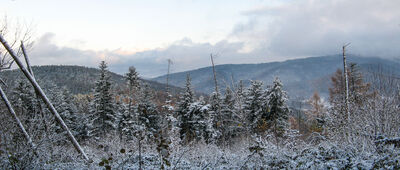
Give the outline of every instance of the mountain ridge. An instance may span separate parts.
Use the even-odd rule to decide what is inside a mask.
[[[245,85],[249,85],[250,80],[260,80],[264,82],[264,84],[271,84],[274,77],[279,76],[284,84],[285,90],[287,90],[292,98],[304,97],[308,98],[314,91],[318,91],[321,95],[326,97],[328,94],[328,89],[330,85],[330,78],[337,69],[343,69],[342,56],[340,55],[326,55],[326,56],[302,58],[283,61],[253,64],[228,64],[216,65],[217,79],[221,90],[227,86],[231,86],[233,81],[235,85],[240,80],[244,81]],[[212,67],[210,66],[192,70],[170,74],[170,84],[180,87],[184,85],[186,74],[190,74],[192,79],[192,84],[195,90],[204,93],[209,93],[213,91],[214,87],[212,71]],[[391,60],[375,57],[364,57],[350,54],[348,57],[348,63],[357,63],[364,72],[379,65],[385,68],[394,68],[396,74],[400,74],[400,63]],[[165,79],[166,75],[165,75],[150,79],[159,82]]]
[[[58,87],[65,87],[73,94],[87,94],[91,93],[94,88],[95,82],[98,78],[100,71],[99,69],[84,66],[70,65],[44,65],[42,66],[32,66],[33,71],[36,79],[37,79],[39,84],[45,88],[50,85],[54,85]],[[5,81],[8,86],[11,86],[20,78],[26,79],[22,73],[19,69],[13,69],[11,70],[6,70],[0,73],[0,77]],[[121,89],[126,87],[126,82],[124,76],[113,72],[109,72],[110,78],[113,84],[113,88],[121,90]],[[149,84],[150,88],[151,88],[157,91],[165,91],[166,86],[165,84],[141,78],[142,81]],[[183,89],[173,86],[169,86],[172,93],[178,93]]]

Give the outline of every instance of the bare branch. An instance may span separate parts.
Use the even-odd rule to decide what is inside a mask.
[[[19,67],[20,69],[28,79],[35,89],[39,94],[44,103],[45,103],[50,111],[55,117],[57,121],[66,132],[70,140],[73,144],[76,150],[80,153],[81,153],[85,160],[89,160],[89,159],[86,154],[78,143],[65,123],[45,94],[39,85],[36,81],[23,65],[17,56],[14,51],[8,44],[5,40],[1,34],[0,37],[0,41]]]

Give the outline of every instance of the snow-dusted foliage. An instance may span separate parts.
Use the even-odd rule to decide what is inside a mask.
[[[176,107],[175,114],[178,119],[178,125],[180,129],[180,135],[181,139],[187,142],[193,140],[192,136],[195,135],[191,133],[193,127],[191,127],[192,118],[191,114],[189,114],[191,104],[194,102],[194,93],[192,89],[191,84],[190,76],[188,75],[187,74],[185,90],[181,95]]]
[[[263,89],[263,83],[259,81],[252,81],[251,84],[250,88],[246,91],[245,95],[244,104],[244,112],[246,115],[246,126],[251,133],[264,133],[267,129],[267,116],[269,115],[265,96],[265,92]]]
[[[244,131],[243,124],[240,114],[240,111],[234,106],[237,102],[233,92],[232,91],[229,87],[227,87],[225,93],[223,100],[221,104],[221,110],[220,127],[221,139],[220,141],[225,143],[228,144],[232,144],[234,138],[240,137]]]
[[[146,135],[150,138],[154,139],[156,134],[161,130],[160,127],[161,119],[155,104],[152,101],[153,95],[151,90],[148,85],[149,84],[145,84],[143,88],[141,88],[139,99],[137,105],[137,107],[138,121],[140,125],[144,125],[146,129]]]
[[[284,132],[288,129],[288,118],[290,110],[287,104],[288,98],[286,92],[281,88],[283,88],[283,84],[281,82],[278,77],[276,77],[273,83],[272,87],[269,88],[266,94],[267,96],[267,102],[268,102],[267,106],[268,108],[267,123],[269,127],[274,133],[274,135],[281,136],[282,136]]]
[[[221,110],[221,97],[220,99],[221,94],[218,92],[213,92],[210,97],[209,102],[209,107],[207,107],[206,122],[206,133],[205,140],[209,143],[213,143],[221,137],[221,130],[223,127],[222,123],[223,123],[222,115]]]
[[[191,86],[190,77],[187,77],[185,87],[176,103],[172,93],[166,93],[167,97],[156,100],[161,95],[151,90],[147,84],[139,82],[138,75],[133,66],[126,75],[127,88],[114,90],[108,77],[106,65],[103,61],[100,65],[101,74],[97,82],[93,94],[79,94],[74,96],[67,91],[49,82],[45,82],[50,99],[66,123],[82,145],[91,160],[86,163],[66,140],[65,134],[55,123],[48,110],[42,108],[42,103],[36,98],[34,90],[23,81],[19,81],[15,87],[6,90],[17,112],[37,146],[33,148],[26,143],[14,122],[11,122],[8,114],[0,114],[0,169],[400,169],[400,153],[399,122],[400,94],[399,90],[392,94],[370,91],[369,85],[365,83],[355,67],[349,67],[350,93],[349,114],[345,113],[340,70],[332,79],[333,85],[328,106],[317,93],[308,100],[305,108],[296,108],[305,120],[303,133],[295,128],[289,129],[289,115],[292,123],[298,122],[287,104],[288,98],[281,81],[277,78],[266,88],[261,81],[251,81],[251,87],[245,88],[242,82],[237,86],[227,87],[223,94],[213,93],[208,96],[196,98]],[[6,109],[1,109],[1,113],[6,113]]]
[[[94,96],[92,101],[90,104],[90,111],[91,116],[90,116],[92,127],[92,132],[94,136],[99,136],[111,133],[116,127],[116,115],[114,105],[113,97],[111,91],[111,87],[110,76],[109,78],[106,62],[102,61],[99,66],[101,72],[100,73],[99,78],[96,82],[96,86],[94,90]]]

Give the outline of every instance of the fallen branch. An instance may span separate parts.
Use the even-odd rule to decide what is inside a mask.
[[[2,35],[0,35],[0,41],[5,48],[17,64],[20,69],[28,79],[43,101],[47,106],[50,112],[54,115],[56,120],[67,133],[70,140],[77,151],[83,156],[85,160],[89,161],[89,159],[86,154],[81,147],[65,123],[45,94],[39,85],[36,81],[23,65],[15,53],[4,39]]]

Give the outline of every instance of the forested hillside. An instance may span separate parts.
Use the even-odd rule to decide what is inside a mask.
[[[237,83],[242,79],[246,86],[250,85],[250,80],[259,80],[265,82],[271,82],[277,75],[285,85],[285,89],[289,92],[291,100],[303,96],[309,96],[316,91],[326,98],[329,93],[328,88],[330,85],[330,78],[337,69],[344,67],[340,55],[334,55],[332,56],[312,57],[308,58],[288,60],[287,61],[256,64],[230,64],[218,65],[215,67],[219,84],[223,88],[227,86],[232,86],[232,82]],[[185,75],[190,74],[192,78],[193,88],[197,91],[207,93],[213,92],[214,81],[213,78],[212,67],[206,67],[194,70],[170,74],[170,80],[171,84],[179,87],[183,87],[185,83]],[[400,74],[400,62],[380,58],[362,57],[354,55],[349,55],[348,60],[349,63],[357,63],[360,68],[359,68],[365,75],[365,77],[369,77],[372,72],[383,71],[387,73],[398,75]],[[152,79],[158,82],[164,82],[166,75]]]
[[[0,170],[145,170],[149,169],[174,170],[292,170],[400,170],[400,0],[229,0],[207,1],[203,0],[101,1],[48,0],[44,1],[0,0]]]
[[[97,77],[100,73],[99,69],[80,66],[67,66],[59,65],[61,66],[52,65],[50,66],[33,66],[32,68],[36,77],[41,85],[45,87],[52,84],[58,87],[66,87],[71,93],[76,94],[88,94],[92,92],[95,86],[95,82]],[[6,83],[10,85],[15,84],[18,79],[27,79],[23,75],[21,71],[17,70],[8,70],[1,73],[0,75]],[[109,80],[113,82],[113,88],[116,89],[121,89],[121,90],[126,88],[126,82],[123,76],[115,73],[109,72],[111,78]],[[152,81],[146,80],[141,80],[149,84],[150,88],[151,88],[157,91],[165,91],[165,81],[160,83]],[[171,86],[170,88],[171,92],[175,94],[179,92],[182,89]],[[128,72],[128,70],[125,71]]]
[[[30,84],[23,78],[14,79],[12,84],[5,89],[18,116],[32,138],[33,148],[27,143],[25,138],[2,103],[1,116],[2,147],[2,167],[53,169],[57,168],[92,169],[126,168],[130,169],[155,168],[180,169],[213,167],[214,168],[252,169],[256,168],[323,169],[341,169],[352,168],[361,169],[384,168],[395,169],[399,168],[399,120],[400,92],[398,87],[399,81],[394,75],[376,71],[370,80],[365,80],[358,64],[350,64],[348,69],[349,91],[349,103],[344,102],[343,72],[339,69],[331,75],[329,92],[329,101],[322,100],[317,92],[289,108],[288,93],[279,77],[270,82],[252,80],[248,87],[242,82],[211,93],[207,99],[193,92],[191,74],[186,75],[184,89],[175,97],[166,93],[162,98],[150,88],[149,84],[139,79],[139,74],[132,66],[120,81],[126,87],[121,91],[111,76],[119,76],[109,72],[106,62],[101,62],[98,70],[78,67],[58,66],[48,66],[42,74],[54,77],[41,82],[45,87],[45,92],[59,114],[83,148],[90,160],[86,162],[71,145],[65,131],[54,118],[45,104],[40,100]],[[68,88],[61,88],[54,84],[67,84],[64,79],[72,79],[81,75],[64,76],[63,81],[56,75],[64,75],[69,72],[74,72],[73,68],[92,70],[93,73],[81,73],[93,77],[94,85],[93,90],[86,95],[69,93]],[[63,67],[72,69],[62,74],[53,71]],[[82,78],[78,80],[88,82]]]

